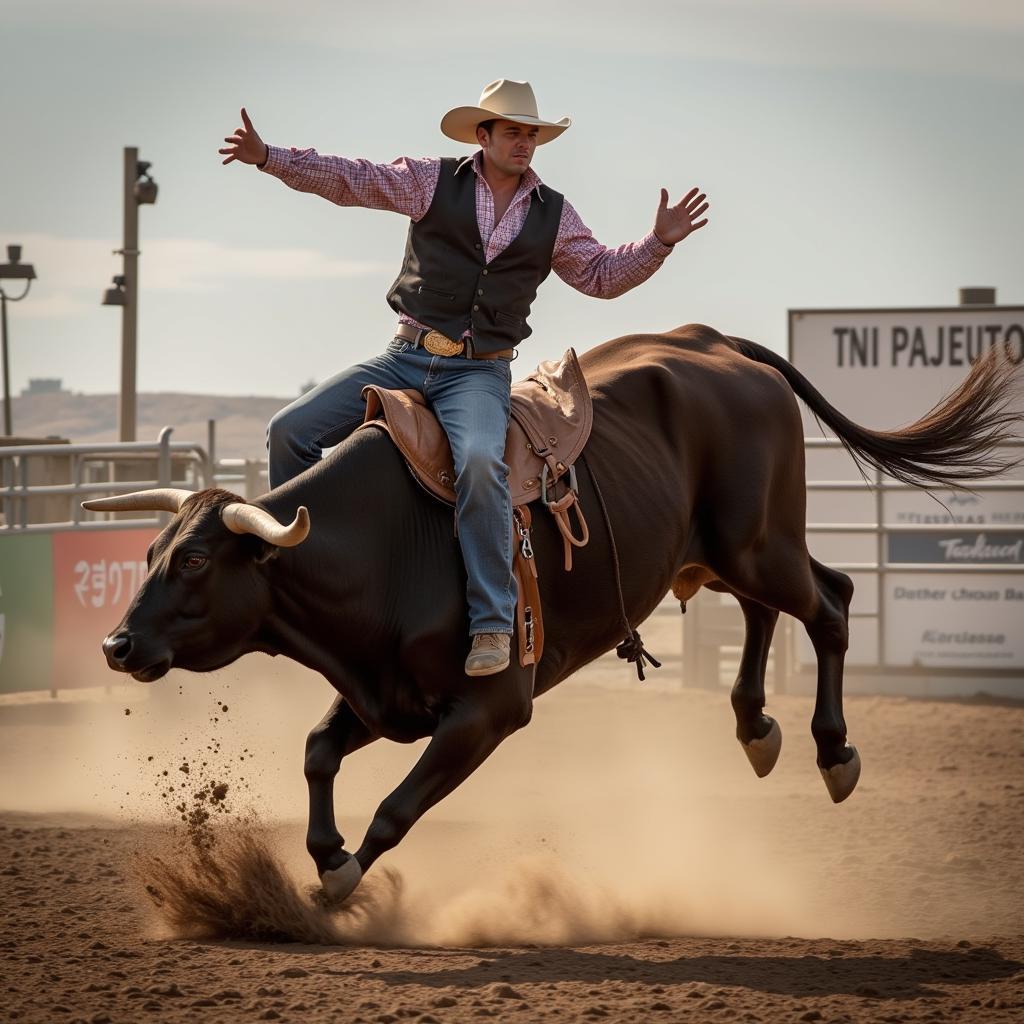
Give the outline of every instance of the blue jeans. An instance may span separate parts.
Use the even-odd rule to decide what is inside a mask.
[[[323,448],[337,445],[363,422],[365,410],[362,389],[371,384],[393,389],[414,389],[421,392],[447,434],[451,446],[456,477],[458,533],[468,578],[467,591],[471,633],[513,633],[515,596],[512,569],[511,504],[507,467],[503,459],[510,412],[511,366],[507,360],[477,360],[436,356],[396,338],[385,352],[334,376],[274,415],[267,430],[270,487],[282,485],[320,459]]]

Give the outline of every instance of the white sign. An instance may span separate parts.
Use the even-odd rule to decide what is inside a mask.
[[[789,359],[832,405],[859,425],[879,429],[892,429],[907,425],[924,414],[962,381],[974,361],[991,347],[999,348],[1014,364],[1024,363],[1024,307],[964,307],[935,309],[825,310],[791,310],[789,314]],[[820,436],[816,422],[804,409],[805,435]]]
[[[790,310],[790,360],[833,406],[860,426],[893,431],[918,419],[961,383],[976,359],[994,346],[1014,364],[1024,363],[1024,307],[954,307],[942,309]],[[937,573],[888,573],[882,590],[880,663],[889,666],[924,666],[981,670],[1024,668],[1024,575],[966,570]],[[1024,562],[1024,482],[1021,489],[960,492],[947,488],[883,491],[881,498],[881,521],[902,526],[949,526],[948,532],[887,533],[882,555],[891,562],[951,565]],[[874,492],[819,492],[809,495],[808,519],[817,522],[874,522],[878,507]],[[831,563],[873,563],[879,554],[873,533],[817,534],[808,539],[817,557]],[[812,449],[808,454],[808,479],[857,479],[857,473],[845,453]],[[851,639],[875,632],[878,619],[858,618],[851,627]],[[820,428],[801,402],[806,437],[821,437]],[[1023,386],[1014,397],[1014,407],[1024,413]],[[1004,453],[1020,458],[1018,448]],[[1011,477],[1021,480],[1019,469]]]
[[[918,665],[951,668],[988,668],[1003,669],[1024,667],[1024,574],[901,574],[887,575],[884,599],[885,632],[884,652],[887,665]]]
[[[920,490],[902,490],[885,492],[883,500],[885,522],[900,525],[957,525],[982,527],[988,524],[1007,526],[1014,525],[1024,527],[1024,493],[1020,491],[992,490],[969,493],[935,488],[930,495]],[[1018,450],[1017,457],[1024,453]]]

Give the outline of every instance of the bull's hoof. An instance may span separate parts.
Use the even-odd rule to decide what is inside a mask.
[[[339,868],[323,872],[320,877],[322,886],[325,894],[332,902],[339,902],[347,898],[358,886],[362,877],[362,870],[358,861],[354,856],[350,856]]]
[[[769,732],[762,738],[753,740],[748,743],[740,743],[752,767],[759,778],[764,778],[772,771],[776,764],[781,751],[782,737],[780,725],[772,718]]]
[[[818,766],[833,803],[839,803],[845,800],[856,788],[861,772],[861,762],[856,748],[851,745],[852,756],[848,762],[837,764],[827,770]]]

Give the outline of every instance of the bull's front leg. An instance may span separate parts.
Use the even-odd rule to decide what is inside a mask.
[[[332,898],[343,899],[357,886],[362,876],[381,855],[396,846],[420,817],[463,782],[493,751],[504,738],[528,723],[532,712],[533,668],[519,668],[513,645],[513,665],[504,672],[489,678],[485,687],[474,680],[474,686],[452,703],[441,719],[427,747],[406,778],[378,807],[360,849],[338,869],[321,876],[325,891]]]
[[[304,770],[309,792],[309,815],[306,845],[321,877],[327,872],[339,869],[350,857],[343,849],[344,841],[335,824],[333,793],[334,781],[343,757],[377,739],[354,713],[347,702],[340,695],[335,700],[327,714],[309,734],[306,742]]]

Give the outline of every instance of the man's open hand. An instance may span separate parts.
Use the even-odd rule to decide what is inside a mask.
[[[267,147],[253,127],[244,107],[240,109],[243,127],[237,128],[232,136],[227,137],[223,140],[231,145],[218,151],[221,155],[226,155],[226,159],[221,162],[226,165],[234,160],[253,165],[265,163],[267,156]]]
[[[654,229],[656,236],[666,245],[674,245],[691,233],[707,224],[707,219],[696,220],[709,209],[709,204],[705,202],[706,196],[695,187],[688,192],[679,203],[672,207],[668,206],[668,190],[661,188],[661,200],[657,211]]]

